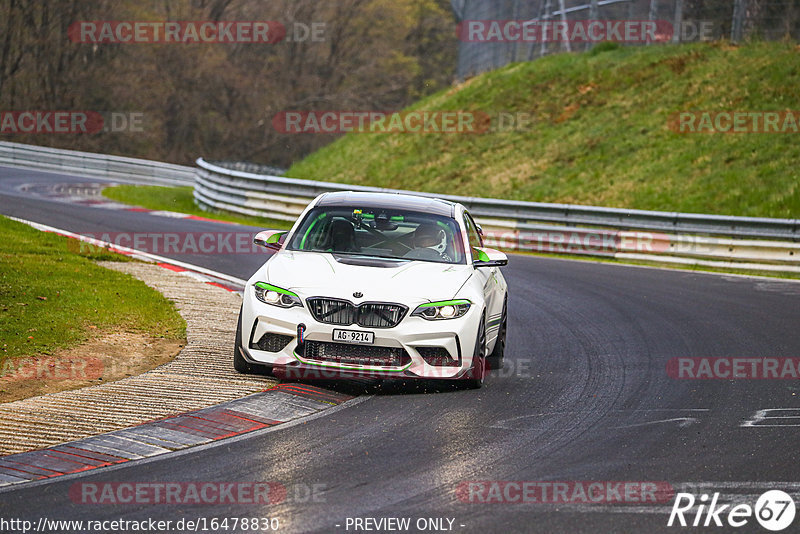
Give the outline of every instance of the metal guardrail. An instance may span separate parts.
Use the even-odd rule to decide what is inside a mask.
[[[236,164],[211,163],[199,158],[197,164],[194,196],[198,204],[206,208],[293,222],[310,201],[320,193],[343,190],[402,193],[446,199],[464,204],[485,228],[488,244],[511,250],[604,256],[637,260],[646,259],[676,263],[793,272],[800,272],[800,220],[742,217],[664,212],[490,199],[426,193],[289,178],[241,171],[231,167]]]
[[[779,219],[693,214],[530,202],[445,195],[315,181],[249,173],[227,169],[199,158],[195,185],[197,200],[214,208],[215,193],[225,193],[225,198],[219,195],[219,200],[233,202],[251,210],[261,210],[266,217],[288,220],[294,220],[279,215],[298,215],[311,199],[324,192],[345,190],[407,193],[462,203],[478,218],[504,219],[503,226],[519,230],[537,230],[539,226],[531,223],[543,222],[571,226],[596,226],[623,229],[633,229],[773,239],[786,239],[800,241],[800,219]],[[281,201],[293,205],[292,209],[277,209],[275,213],[268,213],[272,204],[266,200],[277,195],[281,196]]]
[[[196,168],[146,160],[4,142],[0,142],[0,165],[54,171],[83,176],[95,176],[146,185],[186,185],[194,183],[194,197],[201,206],[211,209],[288,221],[294,221],[310,201],[320,193],[345,190],[402,193],[445,199],[465,204],[483,226],[488,244],[510,250],[574,254],[746,269],[800,272],[800,220],[738,217],[620,209],[560,204],[552,204],[434,194],[288,178],[268,173],[280,173],[281,169],[241,163],[210,163],[198,158]]]
[[[149,185],[191,185],[194,181],[195,168],[166,163],[140,159],[60,149],[0,141],[0,166],[7,166],[60,172],[82,176],[94,176],[114,179],[133,183]]]

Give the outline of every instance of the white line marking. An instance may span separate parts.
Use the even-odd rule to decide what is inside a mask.
[[[583,415],[585,412],[571,411],[564,411],[560,412],[545,412],[533,414],[529,414],[517,416],[501,420],[490,426],[489,428],[500,429],[505,429],[514,430],[513,426],[508,426],[520,420],[538,417],[545,417],[567,415]],[[707,412],[711,409],[695,409],[673,408],[665,408],[663,409],[641,409],[619,410],[609,410],[607,414],[647,414],[653,412]],[[685,420],[690,418],[681,418]]]
[[[693,424],[699,423],[698,419],[690,417],[685,417],[681,418],[676,418],[659,420],[615,427],[613,428],[620,429],[638,427],[656,424],[668,423],[677,422],[677,426],[682,428],[690,426]]]

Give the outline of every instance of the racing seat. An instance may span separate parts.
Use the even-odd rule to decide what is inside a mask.
[[[355,241],[355,231],[353,225],[349,221],[342,219],[337,219],[331,222],[329,229],[328,240],[329,248],[334,252],[359,252],[360,250]]]

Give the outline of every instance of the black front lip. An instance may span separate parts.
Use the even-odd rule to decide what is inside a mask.
[[[343,379],[363,378],[398,379],[418,379],[425,378],[414,374],[407,370],[399,371],[364,370],[312,365],[298,361],[287,364],[275,365],[272,370],[278,376],[283,375],[287,378],[296,379],[314,379],[329,380],[338,378]]]
[[[418,380],[445,380],[450,381],[464,379],[470,373],[471,369],[465,369],[451,377],[428,377],[418,375],[408,370],[398,371],[363,370],[311,365],[299,361],[286,364],[279,364],[273,365],[258,361],[253,359],[245,348],[240,346],[240,353],[249,364],[271,367],[273,374],[282,379],[330,380],[335,379],[359,379],[369,378],[373,379]]]

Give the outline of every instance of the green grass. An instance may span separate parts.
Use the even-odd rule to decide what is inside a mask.
[[[57,235],[41,232],[21,223],[0,217],[0,296],[0,367],[4,359],[51,353],[57,349],[70,347],[87,340],[93,333],[107,331],[130,331],[145,332],[157,337],[180,339],[185,338],[185,322],[169,300],[142,282],[128,275],[100,267],[93,260],[120,259],[119,255],[101,251],[82,255],[77,242]]]
[[[723,43],[601,49],[598,53],[556,55],[490,72],[432,96],[414,105],[411,109],[530,113],[535,118],[529,131],[482,134],[349,134],[292,166],[287,175],[293,177],[472,196],[656,210],[772,217],[800,218],[800,182],[796,163],[800,160],[800,134],[677,134],[667,127],[670,114],[686,110],[719,111],[753,111],[800,110],[800,54],[795,44],[761,42],[738,47]]]
[[[220,212],[211,212],[203,210],[194,203],[192,187],[170,187],[152,186],[121,185],[103,189],[103,196],[115,201],[154,210],[183,213],[246,225],[274,229],[287,229],[291,226],[289,222],[257,217],[251,217]]]

